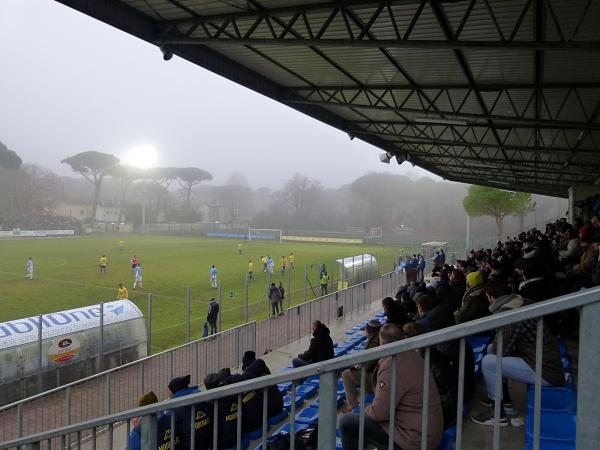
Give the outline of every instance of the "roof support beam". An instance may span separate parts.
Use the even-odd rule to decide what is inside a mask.
[[[367,83],[358,85],[337,85],[319,84],[317,88],[310,86],[290,86],[283,89],[285,93],[320,90],[327,91],[354,91],[363,89],[374,90],[410,90],[414,88],[412,84],[397,84],[393,83],[387,84]],[[515,90],[531,90],[536,88],[537,83],[478,83],[479,90],[487,92],[492,91]],[[600,82],[572,82],[567,83],[551,82],[546,82],[541,84],[542,89],[571,89],[600,88]],[[469,83],[419,83],[420,89],[465,90],[471,89]]]
[[[500,41],[477,41],[415,40],[374,39],[368,40],[334,39],[314,39],[306,38],[302,39],[278,38],[232,38],[222,35],[218,37],[176,38],[157,39],[157,44],[162,43],[188,46],[217,44],[238,46],[242,45],[263,46],[302,47],[339,48],[369,48],[402,49],[408,48],[417,49],[453,50],[460,49],[482,49],[522,51],[543,50],[581,51],[600,52],[600,41],[549,41],[545,42],[521,41],[504,42]]]

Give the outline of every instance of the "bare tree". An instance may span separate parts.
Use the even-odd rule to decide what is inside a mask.
[[[312,204],[323,190],[318,180],[313,180],[301,174],[297,173],[286,182],[283,189],[284,198],[293,210],[293,216],[296,224],[301,224],[306,221],[307,217],[310,213]]]
[[[13,151],[8,149],[4,143],[0,142],[0,167],[5,169],[14,170],[19,169],[22,163],[21,158]]]
[[[27,210],[33,213],[38,214],[50,212],[56,205],[58,201],[62,196],[62,184],[58,176],[53,172],[38,165],[32,164],[24,164],[21,168],[24,175],[23,207]]]
[[[118,221],[121,222],[124,215],[124,210],[126,201],[127,191],[130,185],[135,181],[143,178],[143,174],[141,170],[133,166],[122,164],[118,164],[109,171],[111,177],[119,187],[120,191],[120,204]]]
[[[75,155],[62,160],[61,162],[69,165],[73,171],[79,173],[94,186],[94,195],[92,207],[92,213],[91,222],[95,221],[97,207],[99,202],[102,184],[105,176],[109,174],[119,162],[119,159],[113,155],[94,151],[87,151]]]

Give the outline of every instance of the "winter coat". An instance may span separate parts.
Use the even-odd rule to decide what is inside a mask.
[[[598,257],[598,251],[594,249],[592,245],[589,245],[584,251],[581,256],[579,264],[574,267],[574,271],[582,274],[591,273],[595,267]]]
[[[333,342],[330,336],[330,331],[324,324],[320,324],[313,333],[313,338],[311,339],[309,347],[307,351],[299,355],[300,358],[311,363],[319,362],[331,359],[334,357]]]
[[[576,238],[569,240],[566,250],[559,251],[560,258],[571,259],[578,258],[581,253],[580,242],[580,238]]]
[[[157,420],[157,449],[167,448],[164,445],[170,445],[170,435],[171,431],[170,426],[171,425],[170,416],[164,414],[160,414]],[[141,450],[141,424],[132,429],[130,436],[130,444],[129,446],[130,450]],[[180,438],[176,435],[175,440],[176,444],[175,448],[179,448]],[[203,450],[208,447],[199,447]]]
[[[231,378],[231,383],[244,381],[271,374],[270,370],[262,359],[256,359],[245,368],[242,374],[234,374]],[[276,416],[282,412],[283,408],[283,396],[276,386],[271,386],[268,388],[267,409],[267,416],[270,418]],[[256,393],[260,404],[260,408],[252,413],[257,416],[262,425],[262,404],[263,394],[262,390]],[[244,418],[244,413],[242,417]]]
[[[485,293],[484,285],[477,285],[479,286],[472,287],[467,290],[462,300],[460,308],[454,315],[455,320],[457,324],[485,317],[490,315],[489,306],[489,302]]]
[[[278,288],[274,286],[270,287],[270,288],[268,296],[270,300],[271,304],[276,304],[280,302],[282,298],[280,292]]]
[[[207,315],[207,322],[212,323],[216,323],[220,307],[218,303],[216,301],[212,301],[209,303],[209,307]]]
[[[550,283],[542,277],[538,278],[534,278],[524,281],[520,284],[518,293],[524,298],[526,298],[534,302],[538,302],[559,296],[560,292],[553,287],[552,283]]]
[[[191,406],[185,406],[164,412],[170,417],[171,413],[175,415],[175,433],[180,439],[181,444],[178,448],[189,448],[191,440]],[[192,387],[185,388],[178,391],[172,395],[173,399],[201,392],[197,386],[190,386]]]
[[[509,325],[500,330],[503,336],[503,357],[520,357],[535,371],[537,319],[531,319]],[[561,386],[565,384],[564,372],[561,360],[558,342],[548,327],[544,326],[543,333],[542,378],[553,386]],[[516,294],[509,294],[496,299],[495,303],[489,306],[489,310],[494,314],[513,310],[534,303]],[[495,353],[497,333],[491,351]]]
[[[420,355],[415,352],[408,351],[396,355],[396,380],[391,379],[392,357],[381,358],[372,378],[373,389],[375,396],[372,404],[365,407],[365,415],[377,423],[389,434],[390,403],[391,397],[391,385],[392,381],[396,382],[395,416],[394,442],[404,450],[419,450],[421,442],[421,426],[423,406],[423,392],[424,362]],[[433,376],[429,375],[429,417],[427,435],[427,450],[434,450],[438,447],[443,432],[444,422],[440,399]]]

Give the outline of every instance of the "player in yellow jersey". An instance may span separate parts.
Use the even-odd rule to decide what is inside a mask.
[[[124,287],[122,283],[119,283],[118,287],[117,298],[120,300],[124,299],[128,299],[128,291],[126,287]]]
[[[286,268],[288,260],[285,256],[282,256],[280,262],[281,270],[281,274],[282,276],[285,275]]]
[[[254,265],[252,261],[253,260],[249,260],[248,265],[248,282],[250,282],[254,280],[253,273]]]
[[[102,255],[99,260],[99,270],[101,274],[106,274],[107,267],[108,263],[107,257],[104,255]]]
[[[260,260],[263,266],[263,272],[266,273],[267,271],[267,258],[266,256],[262,256],[261,255]]]
[[[288,259],[289,270],[294,270],[294,265],[295,257],[293,253],[294,252],[290,252]]]
[[[125,244],[124,240],[119,240],[118,243],[119,250],[121,253],[124,249]]]

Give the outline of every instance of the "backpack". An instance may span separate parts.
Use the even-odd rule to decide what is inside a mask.
[[[295,439],[295,449],[300,450],[317,450],[318,440],[318,433],[317,426],[315,425],[307,428],[301,431],[296,432]],[[267,450],[289,450],[291,437],[288,433],[280,433],[269,438],[267,445]]]

